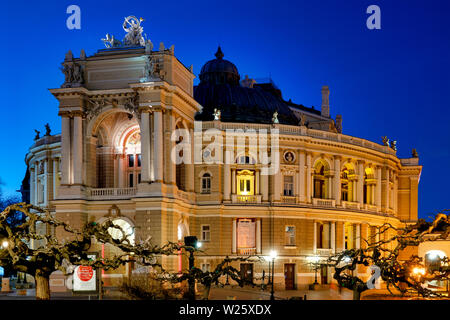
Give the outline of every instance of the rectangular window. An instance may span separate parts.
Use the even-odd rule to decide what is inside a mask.
[[[295,226],[286,226],[285,229],[285,233],[286,245],[289,246],[294,246],[296,245],[295,236],[296,236],[295,231]]]
[[[131,174],[129,174],[129,187],[133,187],[134,185],[134,176],[131,172]]]
[[[141,173],[139,173],[138,176],[138,183],[141,183]]]
[[[128,155],[128,167],[134,167],[134,155],[130,155],[132,154]]]
[[[293,176],[284,176],[284,195],[287,196],[292,196],[294,195],[294,191]]]
[[[212,270],[210,270],[211,268],[209,263],[202,263],[201,266],[201,270],[204,272],[209,272]]]
[[[141,167],[141,154],[138,154],[137,157],[137,166],[140,167]]]
[[[206,242],[210,241],[210,225],[202,225],[201,228],[201,241],[206,241]]]

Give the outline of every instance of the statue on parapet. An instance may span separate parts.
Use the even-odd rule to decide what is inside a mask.
[[[51,134],[51,130],[49,125],[48,122],[45,126],[46,131],[45,136],[50,136]]]
[[[115,39],[114,35],[110,35],[107,33],[105,37],[101,39],[106,47],[109,48],[121,47],[122,45],[121,41],[116,39]]]
[[[124,45],[127,46],[145,46],[145,40],[142,34],[143,32],[143,28],[140,23],[144,21],[143,17],[138,19],[134,16],[130,16],[126,17],[123,23],[123,28],[126,33],[127,31],[127,33],[123,41]]]
[[[39,139],[40,139],[40,131],[39,131],[35,129],[34,130],[36,133],[36,135],[34,139],[35,141]]]

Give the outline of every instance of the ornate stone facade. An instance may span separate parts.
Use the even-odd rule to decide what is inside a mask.
[[[306,259],[315,254],[325,259],[331,253],[347,248],[364,246],[374,233],[374,227],[388,222],[395,226],[417,220],[417,198],[421,167],[417,156],[400,160],[386,139],[384,145],[342,134],[342,117],[337,118],[337,127],[330,117],[329,88],[323,87],[322,114],[290,105],[298,119],[298,125],[279,123],[276,115],[268,114],[277,120],[272,123],[222,122],[218,105],[212,121],[203,121],[201,131],[197,130],[195,116],[203,108],[194,98],[193,73],[178,60],[171,49],[152,51],[144,47],[117,48],[113,46],[88,57],[68,59],[74,65],[83,65],[80,86],[67,86],[68,78],[62,87],[49,90],[59,102],[59,113],[62,123],[62,134],[38,138],[25,159],[30,169],[31,203],[51,208],[58,218],[78,227],[90,220],[101,221],[107,217],[117,217],[133,228],[136,242],[150,237],[157,244],[180,240],[187,235],[196,235],[204,244],[197,260],[199,267],[211,268],[226,255],[266,255],[274,248],[279,256],[275,263],[275,280],[280,287],[291,286],[285,282],[287,266],[293,267],[293,286],[310,283],[315,276]],[[194,163],[194,144],[200,141],[204,158],[210,155],[210,142],[204,135],[209,128],[225,138],[226,130],[279,130],[279,171],[270,175],[262,174],[264,166],[258,162],[259,145],[252,145],[249,135],[244,136],[245,148],[232,147],[234,153],[231,163]],[[175,129],[184,129],[188,134],[191,163],[177,164],[172,161],[172,151],[179,142],[172,135]],[[186,262],[178,257],[163,257],[164,266],[175,270]],[[255,278],[268,271],[266,262],[249,266]],[[132,271],[129,267],[105,275],[105,284],[111,284],[118,274],[125,275]],[[331,270],[322,267],[320,281],[331,282]],[[158,72],[149,74],[149,60]],[[43,173],[37,170],[42,163]],[[230,156],[224,152],[222,160]]]

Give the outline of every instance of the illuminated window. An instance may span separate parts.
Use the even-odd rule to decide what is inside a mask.
[[[286,245],[289,246],[295,246],[296,242],[295,237],[295,226],[286,226],[285,229],[285,235]]]
[[[242,170],[237,172],[237,194],[240,195],[254,195],[254,172],[249,170]]]
[[[210,225],[202,225],[201,228],[201,241],[210,241]]]
[[[294,191],[293,176],[284,176],[284,195],[287,196],[292,196],[294,195]]]

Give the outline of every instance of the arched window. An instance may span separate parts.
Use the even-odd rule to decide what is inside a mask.
[[[314,176],[314,198],[318,198],[325,199],[326,197],[326,185],[325,168],[323,164],[319,164],[316,168]]]
[[[211,175],[208,173],[204,173],[201,179],[201,193],[205,194],[209,194],[211,191]]]
[[[125,151],[127,156],[126,161],[127,175],[127,179],[128,187],[134,187],[141,182],[141,139],[140,132],[133,132],[127,140],[125,146]]]

